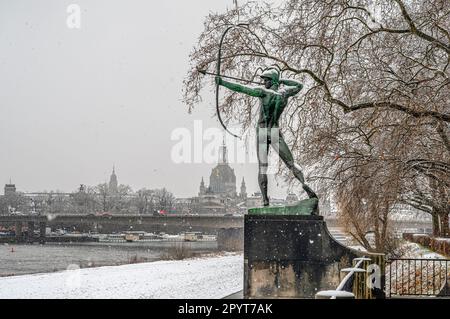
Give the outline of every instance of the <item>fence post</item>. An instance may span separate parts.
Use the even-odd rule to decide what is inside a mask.
[[[386,273],[385,275],[386,267],[386,259],[384,254],[376,254],[374,253],[369,255],[370,261],[367,261],[368,264],[367,267],[374,264],[377,268],[374,268],[374,272],[370,273],[367,273],[365,284],[366,288],[367,299],[382,299],[386,298],[386,291],[385,293],[386,285]],[[376,272],[378,268],[378,275]]]
[[[355,275],[353,285],[353,291],[356,299],[369,299],[369,289],[367,283],[368,275],[367,270],[372,260],[371,258],[363,257],[353,258],[353,266],[355,267],[359,264],[359,268],[364,269],[366,272],[356,272]]]

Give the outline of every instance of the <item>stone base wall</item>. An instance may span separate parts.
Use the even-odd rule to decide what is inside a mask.
[[[267,216],[247,215],[245,219],[244,262],[244,297],[249,298],[314,298],[315,294],[322,290],[335,290],[343,278],[341,269],[351,267],[353,259],[362,256],[361,252],[349,248],[334,240],[329,233],[322,216]]]

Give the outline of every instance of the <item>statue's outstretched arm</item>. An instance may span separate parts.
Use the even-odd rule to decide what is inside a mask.
[[[261,88],[257,88],[237,83],[230,82],[222,79],[223,78],[218,77],[217,76],[216,81],[218,81],[218,84],[223,86],[233,91],[246,94],[253,97],[262,97],[264,96],[264,92]]]
[[[283,89],[286,95],[287,96],[291,96],[295,95],[300,92],[303,87],[303,84],[302,84],[298,81],[290,79],[282,79],[281,78],[280,83],[284,85],[284,87]]]

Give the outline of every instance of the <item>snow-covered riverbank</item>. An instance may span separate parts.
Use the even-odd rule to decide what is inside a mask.
[[[148,263],[84,269],[77,269],[54,273],[28,275],[0,278],[0,298],[4,299],[17,298],[167,298],[221,298],[241,290],[243,286],[243,254],[227,254],[222,256],[198,258],[178,261],[160,261]]]

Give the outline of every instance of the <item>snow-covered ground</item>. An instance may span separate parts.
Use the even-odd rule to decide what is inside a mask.
[[[429,249],[422,246],[416,243],[409,242],[405,242],[402,246],[405,252],[401,258],[413,258],[434,259],[446,259],[446,257],[445,256],[438,253],[434,252]]]
[[[188,299],[201,298],[222,298],[243,289],[243,254],[227,254],[222,256],[197,258],[178,261],[160,261],[149,263],[82,269],[75,269],[54,273],[28,275],[0,278],[0,299],[33,298],[138,298],[184,298]]]

